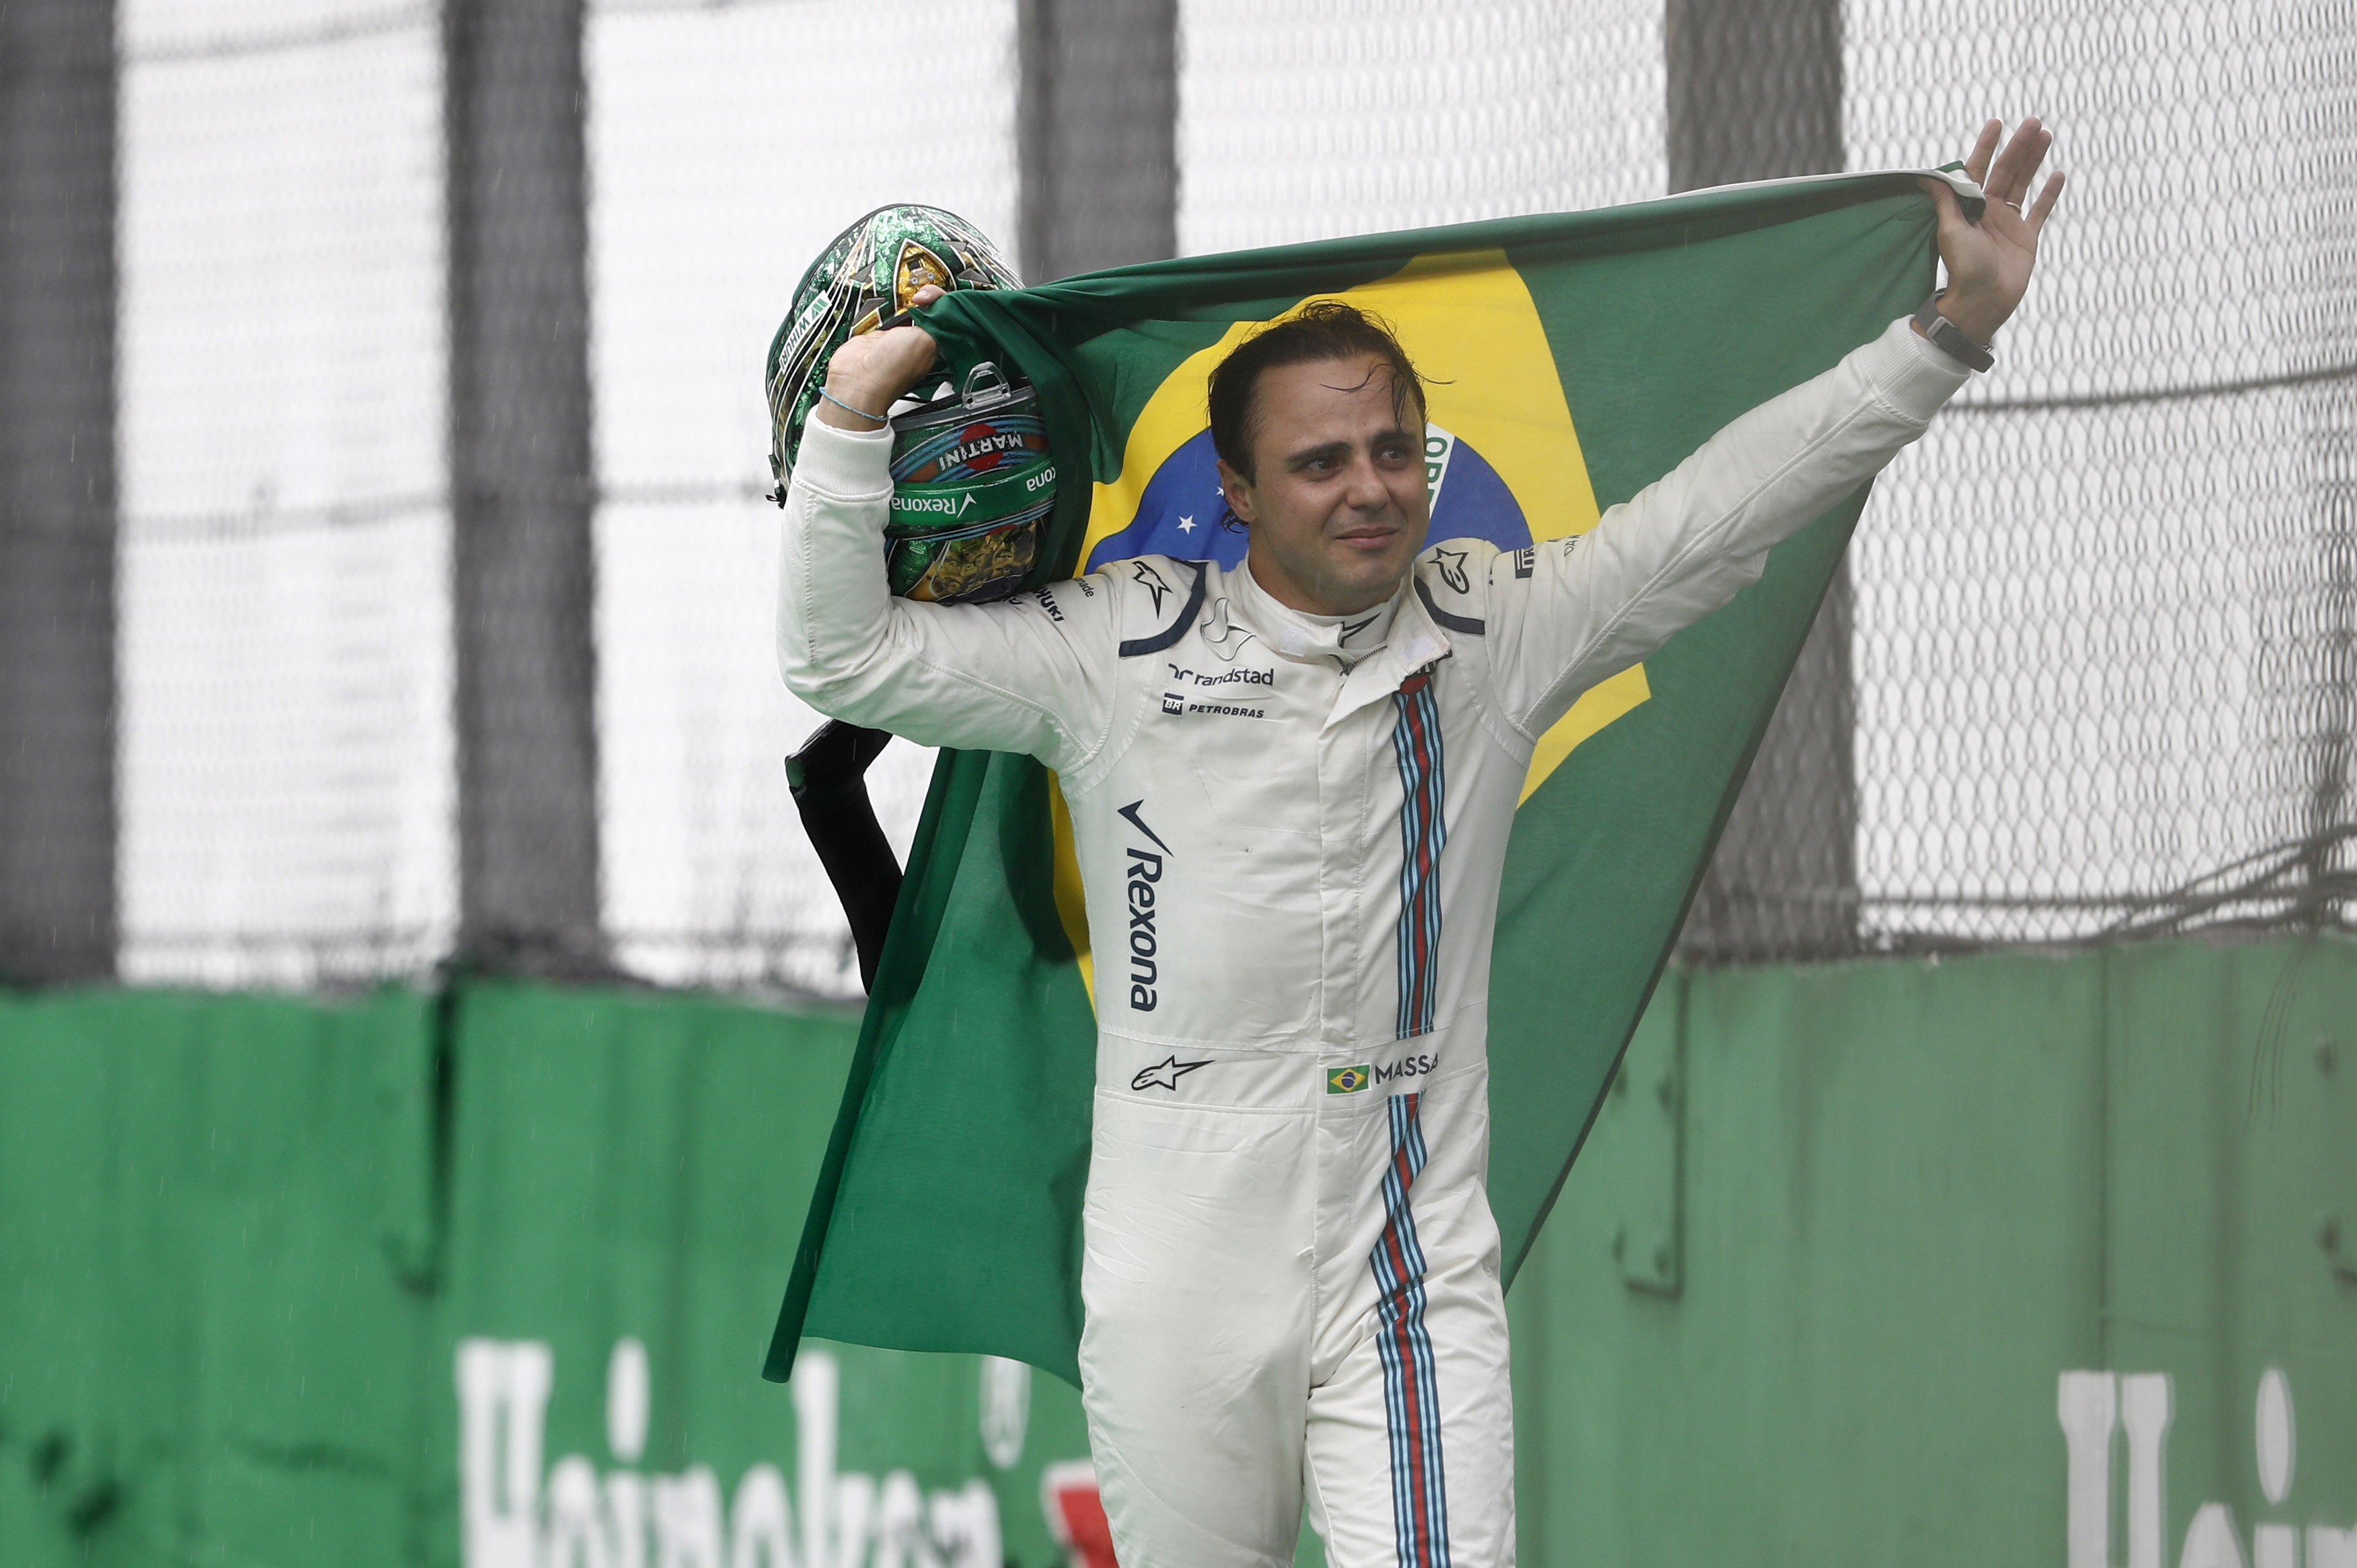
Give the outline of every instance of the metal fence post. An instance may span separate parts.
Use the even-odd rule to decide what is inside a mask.
[[[594,491],[588,348],[582,0],[445,0],[444,19],[449,398],[459,818],[460,952],[469,962],[540,973],[576,973],[601,969],[592,531]]]
[[[53,983],[105,980],[113,973],[118,934],[115,624],[117,500],[115,394],[118,83],[113,0],[14,0],[0,6],[0,981]]]
[[[1018,248],[1024,279],[1036,283],[1121,264],[1168,258],[1176,253],[1177,0],[1018,0],[1019,92],[1017,124],[1020,204]]]
[[[1680,940],[1685,955],[1709,962],[1831,956],[1855,950],[1858,933],[1851,588],[1846,563],[1838,570],[1758,753]],[[1673,191],[1754,179],[1836,171],[1844,166],[1842,37],[1840,0],[1665,0],[1668,161]]]
[[[2307,435],[2309,505],[2318,547],[2317,579],[2322,603],[2317,646],[2319,710],[2309,746],[2309,794],[2298,923],[2309,929],[2328,928],[2345,920],[2352,881],[2351,803],[2352,760],[2357,760],[2352,721],[2357,719],[2357,484],[2352,484],[2352,445],[2349,434],[2352,400],[2346,384],[2327,384],[2307,390],[2298,400]]]

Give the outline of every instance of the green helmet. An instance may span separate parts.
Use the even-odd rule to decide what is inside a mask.
[[[1057,496],[1057,475],[1034,388],[1009,382],[995,364],[986,361],[969,371],[961,388],[893,418],[892,495],[885,538],[890,591],[921,600],[954,603],[1000,598],[1018,588],[1039,556],[1040,533]]]
[[[773,430],[772,469],[781,487],[791,473],[804,426],[823,386],[828,360],[843,342],[909,308],[917,291],[930,284],[944,288],[1020,288],[1020,279],[986,237],[961,218],[940,209],[905,203],[876,209],[835,237],[804,273],[768,353],[766,381]]]
[[[937,381],[931,399],[892,418],[894,495],[887,532],[888,576],[895,594],[945,603],[996,598],[1014,591],[1038,558],[1039,535],[1056,498],[1056,477],[1034,391],[987,362],[971,368],[958,387]],[[773,433],[772,466],[780,504],[830,359],[841,343],[908,309],[920,288],[1018,288],[1021,281],[985,237],[957,216],[931,207],[901,205],[876,209],[837,237],[805,273],[770,351],[766,375]]]

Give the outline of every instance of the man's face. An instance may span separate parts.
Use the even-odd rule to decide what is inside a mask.
[[[1228,506],[1249,527],[1248,560],[1257,583],[1288,607],[1316,614],[1351,615],[1392,597],[1422,547],[1428,523],[1423,430],[1407,426],[1416,417],[1414,400],[1395,400],[1392,371],[1382,360],[1372,356],[1274,367],[1262,372],[1255,390],[1256,427],[1251,440],[1255,478],[1249,481],[1223,460],[1218,469]]]

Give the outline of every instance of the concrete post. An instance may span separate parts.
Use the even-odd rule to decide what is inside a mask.
[[[468,961],[495,968],[563,975],[601,968],[592,533],[594,494],[588,342],[582,0],[446,0],[444,16],[450,434],[459,815],[460,950]]]
[[[1858,927],[1851,587],[1846,562],[1830,588],[1760,747],[1680,940],[1683,952],[1706,962],[1835,956],[1856,948]],[[1840,0],[1666,0],[1667,149],[1673,191],[1763,178],[1836,171],[1844,166]]]
[[[2348,918],[2352,868],[2357,868],[2357,854],[2344,836],[2355,826],[2351,809],[2352,769],[2357,768],[2357,483],[2352,483],[2350,438],[2352,399],[2345,382],[2309,388],[2299,398],[2309,457],[2307,486],[2313,536],[2318,544],[2317,582],[2322,598],[2319,634],[2315,640],[2319,700],[2309,749],[2309,797],[2303,830],[2309,842],[2304,855],[2297,923],[2310,929],[2330,928]]]
[[[0,981],[45,983],[103,981],[113,973],[118,933],[115,647],[117,69],[113,0],[9,0],[0,5]]]
[[[1017,132],[1020,177],[1019,263],[1026,282],[1037,283],[1117,265],[1171,257],[1176,253],[1177,0],[1018,0],[1019,94]]]

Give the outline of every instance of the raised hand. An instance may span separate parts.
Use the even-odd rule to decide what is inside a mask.
[[[846,429],[873,429],[880,426],[892,403],[914,386],[933,365],[936,351],[933,338],[913,323],[887,330],[866,332],[848,339],[830,357],[824,397],[816,403],[814,418]],[[944,290],[930,284],[913,295],[912,306],[927,306],[942,297]],[[866,413],[864,424],[856,415]]]
[[[2066,177],[2059,170],[2049,177],[2032,202],[2029,189],[2052,144],[2052,134],[2034,117],[2023,120],[2000,151],[2001,123],[1992,120],[1984,126],[1966,162],[1966,174],[1982,187],[1987,202],[1978,224],[1966,221],[1953,190],[1944,182],[1925,180],[1922,187],[1932,195],[1938,212],[1938,248],[1950,281],[1938,308],[1973,339],[1986,344],[2019,305],[2034,265],[2039,236],[2063,188]]]

